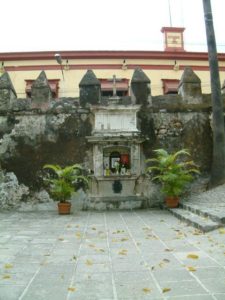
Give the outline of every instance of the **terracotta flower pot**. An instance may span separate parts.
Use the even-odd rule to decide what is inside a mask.
[[[166,204],[168,208],[174,208],[178,207],[179,203],[179,197],[175,196],[167,196],[165,199]]]
[[[58,205],[58,213],[61,214],[70,214],[71,207],[71,203],[69,202],[59,202]]]

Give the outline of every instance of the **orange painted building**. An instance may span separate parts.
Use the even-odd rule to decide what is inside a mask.
[[[201,80],[203,93],[210,93],[210,78],[208,56],[208,52],[186,52],[183,37],[184,28],[167,27],[163,27],[162,32],[164,36],[164,51],[64,51],[34,52],[0,53],[0,72],[8,72],[17,93],[18,98],[22,98],[29,97],[32,83],[38,76],[43,69],[45,71],[55,98],[62,97],[79,97],[79,83],[88,69],[92,69],[101,83],[102,91],[103,95],[111,95],[113,92],[113,76],[116,75],[116,87],[118,96],[123,95],[129,95],[130,91],[130,82],[135,68],[140,67],[151,80],[151,85],[152,95],[160,95],[170,93],[176,93],[178,84],[184,69],[187,66],[191,67]],[[225,53],[218,53],[221,84],[225,79]],[[55,54],[60,54],[61,62],[57,62]]]

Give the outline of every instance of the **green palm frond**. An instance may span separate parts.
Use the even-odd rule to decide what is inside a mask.
[[[193,174],[198,174],[200,173],[196,164],[191,160],[184,160],[187,156],[191,156],[187,149],[183,149],[171,154],[169,154],[166,150],[162,149],[158,149],[153,151],[157,154],[155,158],[148,159],[145,161],[152,164],[146,168],[146,172],[151,172],[155,173],[152,180],[156,180],[162,183],[162,192],[168,195],[173,196],[179,196],[182,192],[187,183],[193,180]],[[182,156],[183,160],[180,159]]]
[[[84,169],[83,168],[80,164],[76,164],[69,166],[64,167],[64,168],[58,165],[51,164],[47,164],[42,168],[47,169],[53,171],[55,176],[52,176],[53,174],[48,174],[48,175],[44,180],[47,184],[49,187],[50,194],[52,195],[53,199],[61,201],[65,201],[71,197],[72,193],[76,191],[80,186],[79,184],[81,183],[85,184],[83,186],[87,187],[88,185],[88,177],[83,175],[82,173]]]
[[[59,171],[60,173],[62,169],[59,165],[54,164],[56,165],[51,164],[48,164],[44,165],[43,169],[49,169],[56,173],[58,176]]]

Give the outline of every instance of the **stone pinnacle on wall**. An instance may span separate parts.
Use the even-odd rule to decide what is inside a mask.
[[[132,103],[133,102],[137,104],[147,105],[150,101],[149,100],[151,96],[151,92],[150,85],[151,81],[143,71],[141,68],[136,68],[133,74],[131,81]]]
[[[80,94],[80,103],[82,107],[84,107],[88,104],[90,104],[95,105],[100,103],[101,97],[101,86],[100,82],[92,70],[87,70],[87,71],[81,80],[79,84]]]
[[[200,79],[192,69],[191,67],[185,67],[184,71],[181,78],[178,88],[178,92],[182,97],[184,102],[188,103],[197,104],[202,102],[202,98],[201,81]]]

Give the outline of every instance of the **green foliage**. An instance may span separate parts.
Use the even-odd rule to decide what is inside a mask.
[[[186,158],[191,155],[187,150],[183,149],[172,154],[169,154],[166,150],[162,149],[158,149],[154,151],[156,154],[156,158],[146,160],[146,162],[153,164],[146,168],[147,172],[153,172],[155,175],[152,180],[158,180],[162,185],[162,192],[168,196],[177,196],[181,195],[187,183],[193,180],[193,173],[199,173],[197,167],[192,160],[186,160],[182,161],[180,157],[182,156]]]
[[[78,164],[77,164],[63,168],[61,166],[57,165],[53,165],[47,164],[42,168],[48,170],[47,174],[44,178],[44,182],[48,185],[49,189],[49,191],[53,199],[57,201],[64,202],[67,200],[69,200],[73,192],[75,192],[81,185],[83,186],[87,186],[88,184],[88,180],[87,176],[83,175],[82,176],[83,170],[83,168]]]

